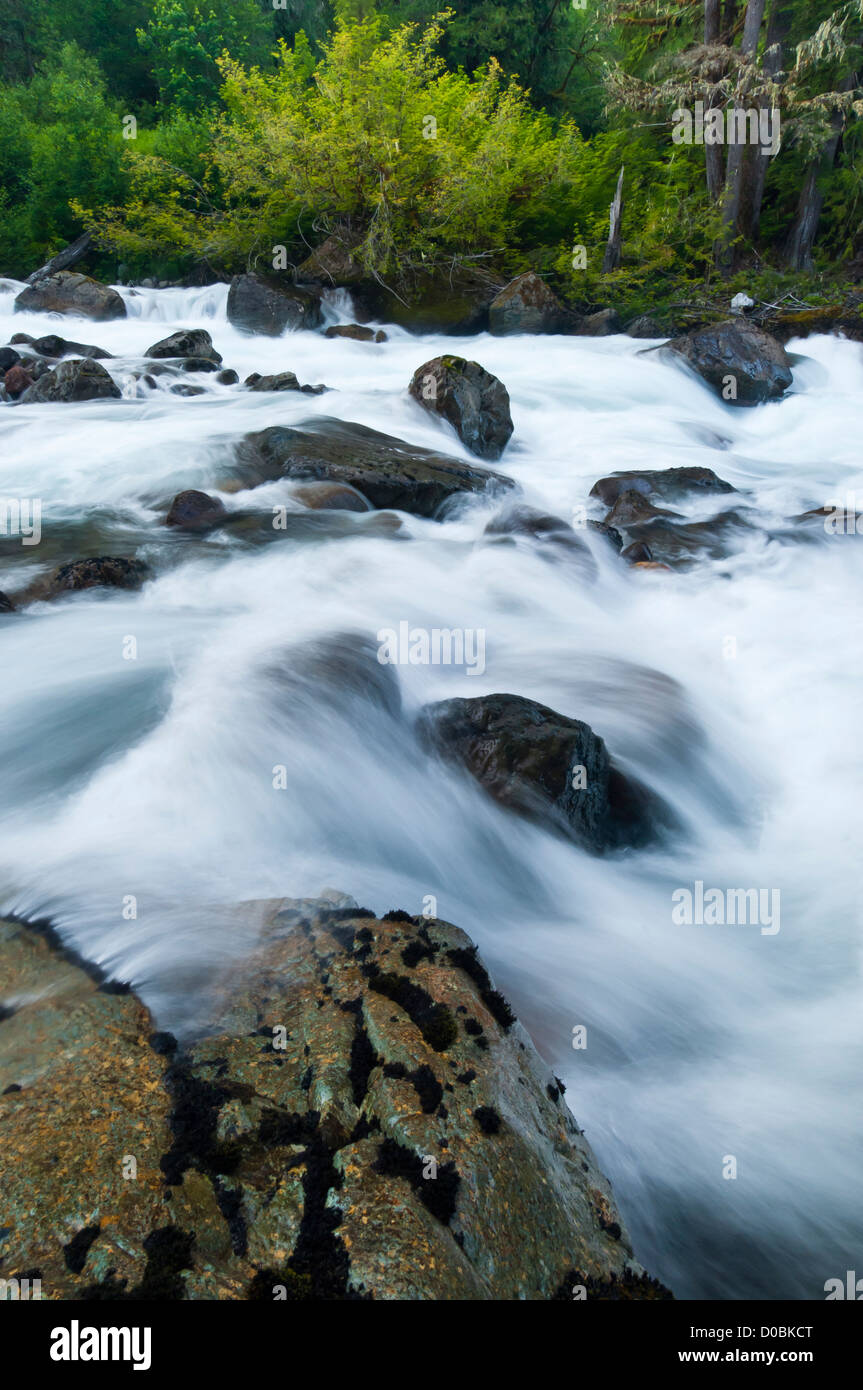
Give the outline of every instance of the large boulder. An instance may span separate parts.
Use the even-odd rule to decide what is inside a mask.
[[[117,291],[87,276],[71,271],[62,271],[41,278],[21,291],[13,302],[15,311],[53,312],[71,315],[78,315],[99,321],[105,321],[127,317],[126,305]]]
[[[65,403],[86,401],[96,399],[121,398],[121,392],[107,371],[95,359],[65,359],[26,390],[22,398],[25,403]]]
[[[531,700],[509,694],[450,699],[425,707],[416,725],[420,740],[427,749],[464,768],[493,798],[508,809],[563,833],[592,852],[644,846],[672,822],[666,807],[653,793],[615,766],[603,741],[586,723],[567,717]]]
[[[793,382],[791,362],[784,348],[776,339],[759,327],[740,317],[700,328],[670,342],[666,349],[683,358],[729,405],[750,406],[780,399]]]
[[[451,424],[466,447],[481,458],[495,460],[500,457],[513,432],[509,395],[502,382],[476,362],[453,356],[446,355],[429,360],[415,371],[408,388],[411,395],[425,410],[440,416]]]
[[[417,446],[357,424],[325,418],[304,423],[301,428],[273,427],[247,435],[237,449],[243,485],[249,486],[283,477],[344,483],[360,491],[376,508],[393,508],[428,517],[434,516],[445,501],[459,493],[512,488],[513,482],[502,475]]]
[[[113,992],[31,928],[0,922],[0,1172],[3,1278],[40,1277],[43,1297],[61,1300],[572,1300],[576,1284],[589,1299],[657,1299],[671,1296],[637,1264],[611,1189],[564,1099],[563,1086],[542,1061],[465,934],[446,922],[391,912],[382,920],[332,890],[325,898],[239,904],[236,922],[259,946],[208,993],[210,1022],[184,1047],[157,1025],[133,992]]]
[[[233,326],[254,333],[278,337],[282,332],[317,327],[321,321],[320,294],[315,289],[279,284],[252,273],[235,276],[231,282],[227,303],[227,316]]]
[[[201,359],[218,365],[222,363],[222,357],[214,348],[209,332],[201,329],[178,331],[152,345],[144,355],[149,358],[176,358]]]
[[[500,290],[489,306],[489,331],[496,335],[521,334],[556,334],[571,331],[576,321],[576,316],[566,309],[541,278],[532,271],[521,275]]]

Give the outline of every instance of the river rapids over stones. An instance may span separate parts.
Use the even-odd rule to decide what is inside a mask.
[[[375,912],[428,910],[466,930],[569,1093],[566,1097],[615,1186],[639,1259],[682,1298],[823,1298],[824,1281],[861,1267],[861,1063],[863,1059],[860,854],[861,537],[793,522],[809,509],[863,497],[863,347],[826,336],[791,343],[794,384],[783,401],[744,410],[725,403],[686,368],[626,337],[421,338],[387,325],[387,342],[359,342],[308,331],[271,339],[237,332],[226,319],[226,287],[122,291],[129,317],[103,324],[11,310],[18,283],[0,284],[0,341],[57,332],[104,348],[119,399],[0,406],[0,497],[42,501],[41,544],[0,536],[0,589],[13,596],[71,559],[131,556],[149,567],[139,590],[89,589],[0,616],[0,912],[53,921],[69,945],[142,993],[162,1028],[189,1035],[206,1022],[208,980],[253,949],[238,901],[344,890]],[[631,567],[599,531],[581,528],[592,564],[532,539],[485,532],[503,504],[498,493],[463,494],[434,518],[399,512],[308,512],[288,478],[251,479],[238,464],[238,443],[249,433],[337,418],[476,465],[450,425],[411,400],[407,387],[418,366],[444,352],[477,360],[508,387],[515,433],[494,469],[517,484],[519,501],[574,524],[606,515],[590,487],[614,471],[698,466],[713,469],[737,494],[688,496],[672,505],[694,524],[734,507],[743,520],[730,545],[700,551],[685,570]],[[642,848],[597,855],[500,805],[460,769],[432,755],[416,736],[416,718],[429,702],[497,693],[523,696],[591,725],[621,768],[674,810],[674,830]],[[483,659],[470,665],[401,662],[395,668],[402,704],[350,682],[328,684],[309,644],[378,638],[400,628],[481,633]],[[290,371],[327,393],[255,392],[191,371],[195,396],[172,394],[170,374],[142,382],[147,345],[179,329],[204,328],[238,379]],[[782,904],[778,928],[674,920],[675,892],[764,889]],[[198,488],[232,511],[266,518],[194,534],[163,526],[173,496]],[[339,291],[324,303],[325,326],[352,320],[351,301]]]

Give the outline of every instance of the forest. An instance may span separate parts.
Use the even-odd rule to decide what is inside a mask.
[[[74,8],[37,0],[0,0],[0,273],[22,277],[87,228],[93,232],[99,272],[111,278],[225,276],[282,255],[293,265],[333,230],[348,239],[357,262],[395,291],[410,286],[419,269],[470,262],[511,276],[531,267],[576,304],[616,302],[641,311],[720,281],[770,295],[791,284],[826,296],[860,251],[862,233],[863,92],[860,85],[863,4],[818,0],[514,0],[462,0],[441,12],[412,0],[176,0],[81,0]],[[770,112],[780,133],[774,149],[679,139],[675,113]],[[620,263],[603,269],[609,207],[622,168],[625,213]]]

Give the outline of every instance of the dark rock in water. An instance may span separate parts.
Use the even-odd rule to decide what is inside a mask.
[[[321,321],[320,293],[313,288],[278,284],[254,274],[236,275],[231,282],[227,303],[227,316],[233,326],[255,333],[277,336],[285,331],[318,327]]]
[[[212,359],[206,358],[190,357],[181,361],[180,368],[183,372],[189,373],[194,372],[200,372],[213,373],[218,372],[219,367],[219,363]]]
[[[505,538],[522,537],[542,543],[544,548],[551,547],[551,553],[563,553],[578,559],[583,568],[593,576],[596,572],[596,564],[587,543],[578,536],[574,528],[562,518],[542,512],[522,503],[516,503],[505,507],[489,521],[484,530],[485,536]]]
[[[515,485],[503,475],[415,446],[357,424],[326,418],[305,423],[301,428],[272,427],[246,436],[239,447],[238,456],[246,486],[283,477],[344,483],[360,491],[376,508],[392,508],[431,518],[444,501],[458,493],[482,491],[488,487],[510,488]]]
[[[606,522],[593,519],[588,519],[587,524],[587,528],[603,536],[608,542],[618,553],[622,550],[623,542],[620,532]]]
[[[11,613],[15,611],[15,605],[9,597],[0,590],[0,613]]]
[[[749,521],[737,511],[728,511],[702,522],[671,522],[661,515],[655,519],[629,525],[626,529],[630,542],[642,542],[649,553],[643,558],[671,566],[686,565],[701,558],[722,559],[731,554],[747,533],[751,534],[753,529]],[[624,556],[631,559],[626,550]]]
[[[185,1049],[161,1032],[133,992],[105,992],[82,966],[33,929],[0,921],[0,979],[19,1006],[3,1024],[0,1052],[0,1189],[3,1193],[3,1278],[35,1269],[53,1299],[357,1300],[571,1301],[573,1282],[607,1298],[669,1298],[637,1263],[611,1188],[553,1078],[466,935],[450,923],[393,912],[381,921],[350,898],[328,889],[322,897],[236,904],[236,924],[257,945],[209,988],[209,1022]],[[137,1158],[137,1174],[117,1200],[118,1162],[126,1153]]]
[[[321,482],[306,484],[296,488],[293,495],[311,510],[346,510],[356,512],[367,512],[372,509],[369,502],[357,488],[344,484]]]
[[[4,380],[5,390],[11,398],[19,398],[33,383],[33,378],[23,365],[17,365],[12,367],[5,373]]]
[[[541,278],[532,271],[519,276],[500,291],[489,306],[489,331],[494,335],[523,334],[557,334],[572,331],[577,317],[566,309]]]
[[[552,827],[594,852],[644,846],[672,822],[665,804],[644,786],[615,767],[601,738],[585,723],[567,717],[533,701],[509,694],[498,694],[470,699],[452,699],[425,707],[420,716],[417,730],[424,746],[466,769],[497,802],[521,815]]]
[[[664,500],[677,500],[691,493],[720,494],[733,493],[735,489],[715,474],[711,469],[703,467],[683,467],[655,471],[641,470],[621,472],[599,479],[591,489],[590,496],[598,498],[604,505],[613,506],[621,492],[639,492],[646,497],[657,496]]]
[[[52,597],[63,593],[79,591],[95,587],[109,587],[131,590],[140,588],[148,575],[148,568],[142,562],[121,557],[99,557],[75,561],[61,566],[50,576],[47,585],[46,597]]]
[[[212,528],[225,519],[227,513],[222,501],[198,490],[190,489],[181,492],[175,496],[165,520],[165,525],[187,530],[198,531]]]
[[[108,373],[97,361],[90,359],[68,359],[60,362],[58,366],[41,377],[28,389],[22,399],[27,403],[50,402],[80,402],[94,399],[121,398],[121,392]]]
[[[574,331],[579,336],[601,337],[615,335],[622,332],[622,326],[617,312],[612,308],[607,308],[582,318]]]
[[[207,394],[206,390],[203,386],[185,383],[177,383],[169,388],[171,393],[183,397],[195,397]]]
[[[59,358],[68,355],[103,360],[113,358],[112,354],[98,347],[65,339],[57,335],[45,335],[36,339],[27,334],[22,333],[13,335],[11,342],[29,345],[36,352],[44,357]]]
[[[387,341],[387,334],[382,330],[375,331],[365,326],[354,323],[349,325],[337,325],[328,327],[325,332],[325,338],[347,338],[359,341],[380,343]]]
[[[409,393],[425,409],[440,416],[451,424],[466,447],[481,458],[495,460],[500,457],[513,432],[509,395],[502,382],[475,362],[448,355],[431,359],[416,370],[409,385]]]
[[[11,347],[0,348],[0,375],[5,375],[11,368],[20,364],[21,358],[19,354]]]
[[[679,518],[680,514],[654,505],[644,493],[634,489],[620,492],[613,506],[605,518],[605,522],[618,529],[629,529],[634,524],[650,520],[662,516],[670,518]]]
[[[300,390],[300,384],[295,374],[289,371],[272,375],[264,376],[254,372],[246,379],[244,384],[252,390],[259,391],[275,391]]]
[[[768,333],[742,318],[738,318],[698,329],[669,343],[668,349],[686,360],[703,379],[729,404],[748,406],[780,399],[793,382],[791,362],[783,346]]]
[[[144,355],[149,358],[181,358],[204,359],[216,364],[221,364],[223,358],[214,348],[210,334],[206,330],[197,329],[178,331],[152,345]]]
[[[14,311],[57,312],[62,314],[81,315],[100,322],[126,317],[126,306],[121,296],[110,287],[77,272],[61,271],[40,279],[20,292],[14,302]]]
[[[653,558],[650,548],[644,542],[633,542],[621,550],[621,558],[632,564],[639,564],[650,563]]]
[[[474,335],[488,329],[490,304],[504,285],[501,276],[477,266],[464,265],[421,269],[415,266],[412,281],[402,288],[398,297],[376,283],[367,281],[351,290],[355,313],[358,320],[380,319],[419,334],[428,333],[457,335]]]
[[[236,384],[240,381],[237,372],[232,369],[225,369],[217,373],[216,380],[219,384],[226,385],[231,385]]]

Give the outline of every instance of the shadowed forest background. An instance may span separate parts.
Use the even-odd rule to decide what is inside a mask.
[[[535,268],[567,300],[584,308],[611,302],[636,314],[704,292],[741,289],[770,298],[790,289],[824,303],[861,276],[863,131],[863,3],[822,0],[586,0],[584,8],[551,0],[461,0],[443,13],[421,0],[336,0],[335,6],[312,0],[162,0],[0,0],[0,273],[22,278],[87,229],[95,235],[89,266],[106,279],[225,277],[246,267],[267,270],[279,245],[290,269],[332,232],[345,241],[362,272],[408,298],[419,277],[456,266],[511,275]],[[672,112],[701,100],[709,107],[771,108],[782,112],[782,149],[774,159],[753,148],[674,144]],[[602,273],[609,207],[624,166],[623,262],[609,274]]]

